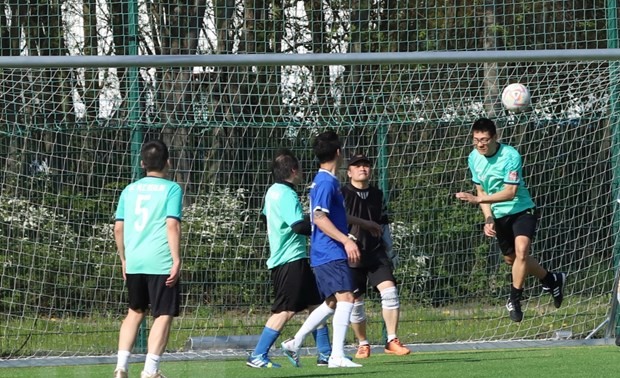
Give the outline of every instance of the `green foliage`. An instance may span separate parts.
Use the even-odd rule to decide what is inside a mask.
[[[0,291],[0,311],[13,315],[18,315],[28,312],[40,313],[52,316],[63,316],[67,314],[89,314],[101,308],[100,303],[109,303],[112,289],[122,287],[120,282],[101,285],[102,276],[109,281],[113,275],[116,259],[110,225],[102,224],[90,225],[88,232],[78,233],[70,222],[60,213],[58,208],[49,207],[23,199],[0,196],[0,243],[8,247],[0,257],[3,279]]]
[[[12,315],[22,315],[26,312],[43,314],[57,317],[122,311],[123,305],[118,303],[124,293],[114,239],[112,223],[98,221],[112,216],[111,202],[60,193],[56,196],[47,195],[40,204],[29,200],[0,196],[0,244],[9,246],[0,257],[3,279],[0,291],[0,311]],[[269,278],[265,263],[265,238],[254,235],[259,226],[248,210],[244,189],[232,190],[227,188],[217,190],[185,208],[183,227],[183,288],[188,308],[194,308],[206,304],[225,307],[262,306],[269,298]],[[47,203],[58,205],[51,208]],[[93,217],[84,215],[93,212]]]
[[[184,209],[183,234],[183,255],[186,286],[184,290],[193,304],[205,304],[228,307],[235,307],[245,305],[260,305],[268,300],[268,274],[265,263],[265,237],[256,237],[255,232],[258,227],[258,218],[249,211],[247,206],[246,191],[242,189],[232,190],[228,188],[222,188],[202,197]],[[258,241],[261,245],[254,245]]]

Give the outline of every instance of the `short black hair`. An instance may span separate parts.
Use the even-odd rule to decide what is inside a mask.
[[[472,132],[488,132],[491,137],[495,136],[496,134],[496,127],[495,123],[491,120],[487,118],[480,118],[474,122],[472,128]]]
[[[338,149],[341,149],[341,143],[338,134],[332,130],[328,130],[317,135],[314,140],[312,145],[315,156],[318,160],[320,164],[323,163],[334,160],[336,158]]]
[[[167,145],[163,141],[159,140],[152,140],[147,142],[142,146],[141,153],[141,158],[143,163],[144,169],[148,172],[155,171],[159,172],[163,171],[169,158],[169,153]]]
[[[275,181],[284,181],[291,177],[293,170],[299,170],[299,162],[291,150],[284,148],[277,151],[272,164],[272,171],[273,177]]]

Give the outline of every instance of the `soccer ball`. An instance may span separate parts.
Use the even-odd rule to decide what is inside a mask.
[[[514,83],[505,87],[502,94],[501,100],[503,105],[505,109],[515,112],[519,112],[525,109],[529,106],[530,102],[530,94],[528,89],[523,85],[518,83]]]

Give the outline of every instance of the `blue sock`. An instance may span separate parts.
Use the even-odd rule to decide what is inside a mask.
[[[280,332],[270,328],[264,327],[258,342],[254,351],[251,355],[256,356],[267,354],[269,350],[275,342],[279,336]]]
[[[331,345],[329,338],[329,330],[326,324],[324,327],[319,328],[312,332],[313,336],[315,340],[318,352],[322,354],[327,356],[331,355],[332,350]]]

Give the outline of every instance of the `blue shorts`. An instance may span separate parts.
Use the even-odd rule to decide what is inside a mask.
[[[314,272],[319,292],[323,299],[327,298],[338,292],[353,292],[356,288],[350,268],[348,264],[347,260],[336,260],[314,267]]]

